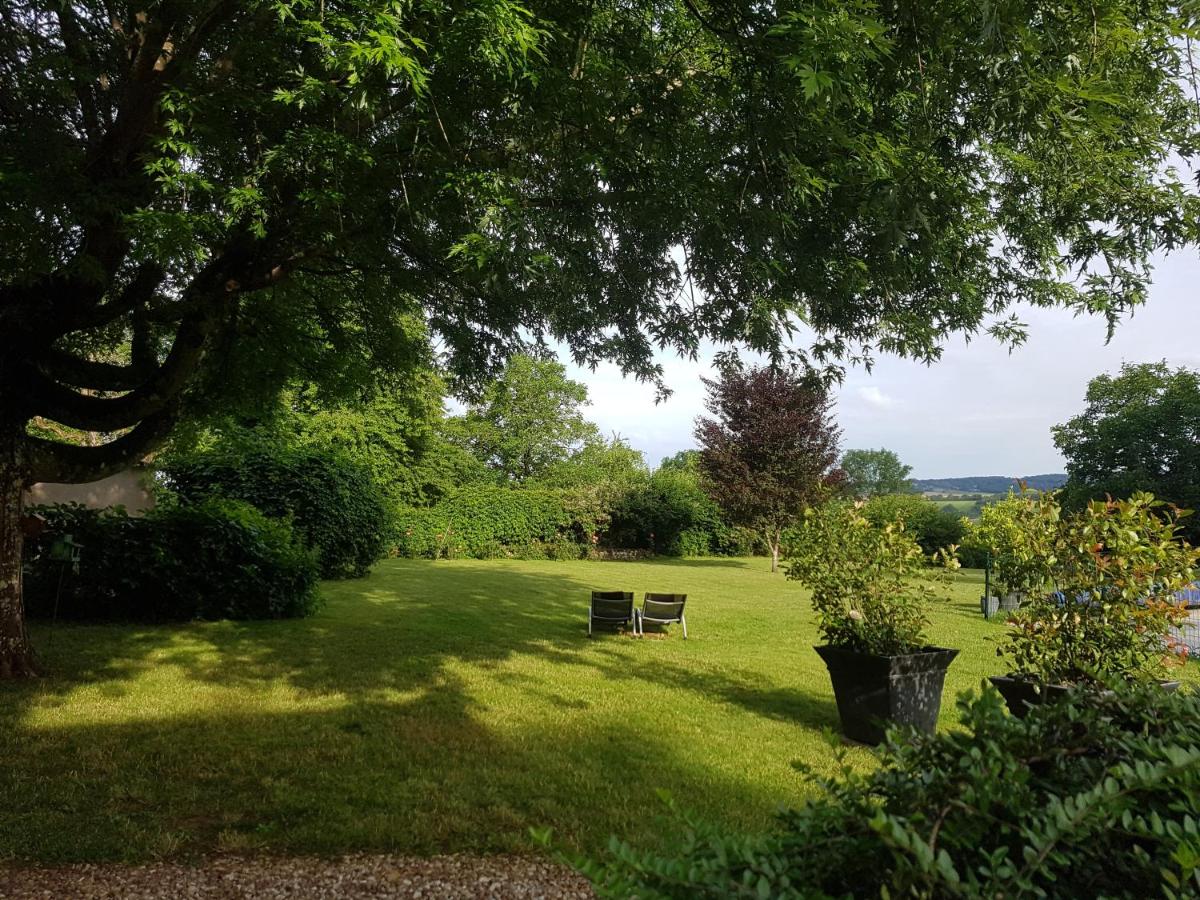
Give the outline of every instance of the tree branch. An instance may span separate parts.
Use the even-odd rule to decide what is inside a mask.
[[[136,309],[147,304],[153,298],[165,275],[163,268],[155,263],[143,263],[130,281],[116,298],[89,309],[80,309],[75,314],[64,316],[59,322],[53,323],[55,330],[54,337],[78,330],[106,325]]]
[[[212,297],[211,302],[181,322],[169,355],[152,375],[127,394],[106,398],[83,395],[57,382],[39,370],[32,371],[25,401],[30,412],[69,426],[90,431],[115,431],[131,426],[166,409],[186,386],[203,359],[207,340],[218,323],[221,311],[230,293]]]
[[[47,377],[75,387],[103,391],[131,391],[143,384],[154,374],[154,366],[125,365],[87,360],[67,351],[54,349],[39,361],[39,368]]]
[[[79,71],[87,73],[89,66],[89,61],[84,47],[87,40],[81,29],[73,8],[70,3],[65,3],[55,11],[64,47],[68,56]],[[83,118],[84,130],[89,142],[96,140],[101,132],[100,119],[92,92],[92,85],[81,82],[76,72],[71,79],[71,87],[80,105],[80,110]]]
[[[156,414],[145,419],[129,432],[111,442],[97,446],[89,447],[60,443],[30,436],[25,439],[30,463],[29,482],[78,483],[98,480],[121,471],[137,462],[166,439],[178,416],[178,403],[173,403]]]

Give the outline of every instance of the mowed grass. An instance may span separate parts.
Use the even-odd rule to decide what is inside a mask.
[[[311,620],[172,626],[40,626],[33,631],[49,676],[33,684],[0,684],[0,859],[51,861],[185,857],[214,852],[335,853],[360,849],[417,852],[528,850],[530,826],[550,826],[565,846],[596,852],[612,833],[651,844],[665,828],[655,790],[662,788],[705,817],[749,829],[764,828],[780,804],[802,804],[813,790],[792,766],[797,760],[831,772],[831,752],[822,732],[838,723],[828,678],[812,647],[818,638],[805,593],[757,560],[612,562],[390,561],[363,580],[326,584],[326,608]],[[935,609],[932,639],[963,651],[950,672],[942,724],[954,723],[953,696],[1001,669],[992,643],[1003,627],[978,615],[979,576],[961,575],[952,601]],[[591,588],[688,592],[689,641],[673,629],[666,639],[584,635],[587,597]],[[850,757],[861,766],[872,765],[871,751],[853,747]]]

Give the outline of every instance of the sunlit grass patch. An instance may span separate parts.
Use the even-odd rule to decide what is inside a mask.
[[[701,814],[748,828],[763,827],[780,804],[801,804],[812,790],[794,770],[796,760],[831,772],[831,754],[823,732],[838,725],[827,675],[811,648],[818,638],[804,592],[756,560],[609,562],[388,561],[366,579],[325,584],[326,607],[312,619],[253,623],[200,623],[183,626],[40,626],[34,632],[50,675],[37,683],[0,685],[0,859],[140,859],[221,851],[332,853],[363,849],[422,852],[526,850],[529,826],[550,825],[567,844],[595,850],[614,832],[646,844],[661,830],[656,789],[664,788]],[[1003,629],[978,613],[982,577],[964,572],[953,587],[955,600],[934,610],[932,640],[964,651],[950,669],[942,723],[953,723],[953,695],[1000,671],[992,641]],[[688,593],[689,639],[639,640],[615,633],[586,638],[586,601],[591,588]],[[869,751],[853,749],[855,764],[871,765]]]

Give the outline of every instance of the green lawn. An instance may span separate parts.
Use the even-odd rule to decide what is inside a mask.
[[[50,675],[37,683],[0,686],[0,859],[72,860],[138,859],[219,851],[334,852],[363,849],[423,852],[526,850],[529,825],[550,825],[569,845],[595,850],[614,832],[644,841],[662,828],[654,789],[665,788],[701,814],[752,828],[764,825],[777,805],[802,803],[809,789],[791,766],[797,759],[828,770],[830,755],[821,730],[837,725],[828,678],[811,647],[817,635],[803,592],[756,560],[614,562],[435,562],[391,560],[364,580],[326,584],[327,606],[313,619],[262,623],[212,623],[173,627],[85,626],[36,627],[34,636]],[[690,639],[637,640],[616,635],[585,638],[586,593],[592,588],[688,592]],[[978,616],[979,578],[966,573],[956,589],[957,600],[936,610],[933,640],[964,651],[951,669],[943,722],[953,722],[952,696],[999,669],[991,640],[1002,628]],[[852,757],[869,766],[871,753],[855,748]]]
[[[931,501],[936,504],[939,508],[950,507],[959,515],[973,518],[977,518],[976,505],[978,501],[965,499],[938,499],[936,498]]]

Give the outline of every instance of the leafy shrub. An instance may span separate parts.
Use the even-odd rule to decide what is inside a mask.
[[[693,527],[685,529],[677,534],[667,548],[667,555],[681,557],[697,557],[710,555],[713,550],[713,532],[706,529]]]
[[[723,553],[729,548],[742,546],[736,539],[732,540],[718,506],[703,489],[694,466],[664,466],[654,472],[645,483],[630,490],[612,511],[612,523],[607,535],[607,543],[616,547],[649,549],[672,556],[704,556]]]
[[[892,522],[903,521],[906,529],[916,540],[926,555],[933,555],[942,549],[961,542],[964,528],[962,518],[952,511],[947,511],[928,499],[916,494],[890,494],[870,498],[863,507],[863,515],[874,525],[878,527]]]
[[[403,556],[428,558],[453,557],[494,558],[503,555],[525,558],[579,558],[583,553],[582,531],[590,526],[590,521],[580,522],[572,513],[571,494],[545,489],[519,489],[487,485],[471,485],[433,507],[402,510],[398,516],[397,553]]]
[[[545,542],[546,554],[549,559],[558,560],[573,560],[582,558],[585,554],[585,547],[567,535],[561,533],[549,541]]]
[[[989,557],[990,551],[985,547],[981,545],[975,536],[975,523],[968,522],[964,527],[962,542],[958,547],[957,554],[960,564],[963,568],[981,569],[986,568],[989,563]]]
[[[226,448],[175,457],[164,469],[164,474],[185,505],[210,497],[224,497],[248,502],[270,517],[290,518],[296,532],[317,554],[323,578],[362,576],[388,549],[393,531],[393,517],[383,494],[368,471],[330,448],[259,445],[249,448]]]
[[[725,526],[716,531],[714,538],[714,546],[716,555],[723,556],[737,556],[741,557],[768,554],[768,549],[766,543],[761,533],[743,526]]]
[[[891,732],[878,767],[866,774],[844,761],[840,776],[819,782],[825,795],[799,810],[783,814],[776,830],[757,836],[737,835],[687,818],[684,837],[673,853],[644,852],[616,842],[608,860],[581,865],[603,898],[690,898],[1046,897],[1058,900],[1081,898],[1196,897],[1200,888],[1200,699],[1151,689],[1098,697],[1076,694],[1059,703],[1040,706],[1022,720],[1005,714],[1001,699],[990,688],[981,696],[959,700],[964,729],[930,734]]]
[[[926,573],[926,557],[913,536],[906,531],[903,520],[876,527],[861,513],[862,504],[833,502],[807,510],[802,526],[787,533],[784,540],[785,574],[810,588],[821,635],[831,645],[871,654],[890,655],[909,653],[926,645],[927,607],[935,595]]]
[[[959,558],[965,565],[981,556],[990,555],[995,577],[1001,593],[1019,592],[1030,593],[1039,591],[1049,579],[1042,550],[1032,538],[1045,524],[1041,522],[1042,510],[1056,510],[1050,515],[1057,516],[1058,505],[1046,506],[1040,501],[1051,503],[1050,496],[1031,493],[1018,495],[1010,491],[1007,498],[983,508],[978,522],[966,526]]]
[[[307,616],[316,609],[318,569],[314,554],[296,538],[287,522],[270,519],[246,503],[212,498],[190,506],[167,506],[140,518],[128,516],[121,508],[97,511],[73,504],[36,508],[35,512],[47,520],[47,529],[27,547],[30,570],[25,583],[26,607],[32,617],[117,621],[184,621],[194,619],[251,619]],[[78,570],[51,558],[50,548],[56,538],[68,534],[82,547]],[[56,601],[61,576],[61,597]]]
[[[1048,683],[1088,682],[1109,685],[1116,679],[1159,679],[1176,656],[1168,651],[1169,630],[1187,616],[1172,595],[1194,579],[1200,552],[1178,539],[1178,513],[1146,494],[1136,494],[1127,501],[1093,501],[1076,514],[1064,516],[1054,495],[1027,496],[1019,499],[1023,509],[1016,518],[1021,524],[1018,548],[1024,559],[1030,585],[1038,588],[1009,622],[1014,626],[998,652],[1007,659],[1016,675]]]

